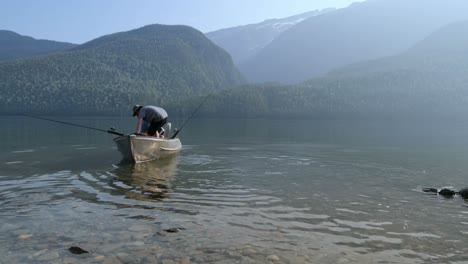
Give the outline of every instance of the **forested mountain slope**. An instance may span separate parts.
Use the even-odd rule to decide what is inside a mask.
[[[245,86],[240,89],[220,93],[206,106],[201,114],[209,116],[278,117],[295,118],[299,117],[328,118],[426,118],[465,118],[468,114],[468,34],[468,22],[457,22],[442,28],[400,55],[351,65],[332,72],[325,77],[313,79],[300,84],[287,86],[262,84]]]
[[[0,113],[16,113],[30,111],[47,114],[97,114],[101,115],[127,113],[133,103],[168,105],[177,101],[209,93],[221,89],[225,89],[243,82],[242,77],[234,66],[229,54],[208,40],[201,32],[186,26],[149,25],[135,30],[104,36],[67,51],[44,56],[0,63]]]
[[[0,30],[0,61],[8,60],[12,60],[20,58],[24,58],[33,56],[38,55],[51,53],[64,50],[70,49],[78,45],[74,44],[47,40],[38,40],[31,37],[25,36],[20,35],[14,32],[6,30]]]

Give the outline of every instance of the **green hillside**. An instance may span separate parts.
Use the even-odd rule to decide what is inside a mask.
[[[468,113],[468,35],[464,34],[468,29],[468,22],[459,22],[442,28],[403,54],[396,56],[353,65],[337,70],[323,78],[318,78],[296,85],[285,86],[275,85],[252,85],[218,94],[205,108],[201,114],[208,116],[220,115],[222,113],[226,116],[259,117],[276,117],[351,118],[437,118],[466,117]]]
[[[76,46],[75,44],[46,40],[38,40],[31,37],[25,36],[20,35],[14,32],[6,30],[0,30],[0,61],[8,60],[12,60],[20,58],[24,58],[39,55],[51,53],[64,50],[70,49]]]
[[[126,113],[133,103],[169,105],[177,101],[206,94],[221,89],[225,89],[242,82],[242,77],[234,66],[229,55],[211,42],[200,32],[187,26],[150,25],[135,30],[104,36],[67,51],[44,56],[0,63],[0,113],[10,114],[31,111],[43,114],[95,114],[104,115]]]

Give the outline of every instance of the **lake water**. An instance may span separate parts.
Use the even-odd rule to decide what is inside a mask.
[[[468,263],[468,203],[458,197],[450,199],[421,192],[421,187],[451,187],[458,189],[468,185],[468,123],[445,124],[350,121],[193,120],[180,134],[184,150],[177,156],[169,159],[135,165],[119,163],[120,158],[110,134],[22,117],[0,117],[0,263],[373,263]],[[130,133],[137,123],[131,118],[56,118],[65,121],[106,129],[112,126]],[[68,249],[74,245],[90,252],[82,255],[72,254]]]

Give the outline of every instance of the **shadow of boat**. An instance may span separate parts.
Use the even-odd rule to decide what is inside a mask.
[[[114,172],[117,178],[115,183],[121,182],[121,184],[114,184],[122,190],[127,198],[148,201],[159,201],[169,196],[172,191],[171,190],[172,181],[176,172],[178,160],[178,156],[174,156],[169,158],[141,163],[120,163]]]

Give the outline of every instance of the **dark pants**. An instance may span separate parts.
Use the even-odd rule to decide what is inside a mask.
[[[167,118],[164,118],[164,119],[157,121],[153,121],[151,122],[148,130],[148,134],[151,136],[154,136],[156,133],[156,131],[161,132],[161,128],[167,123]]]

